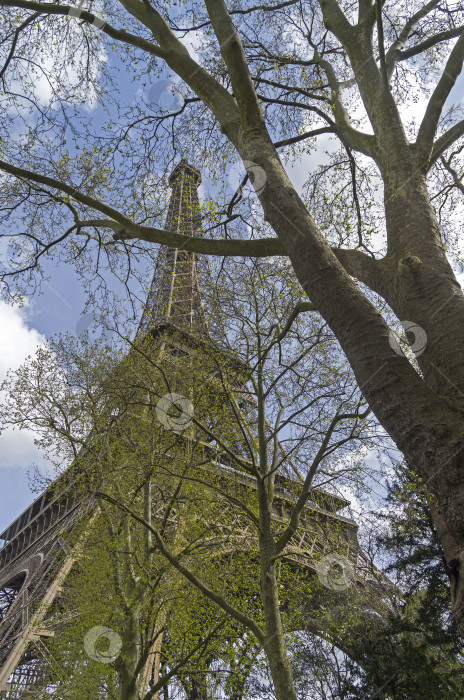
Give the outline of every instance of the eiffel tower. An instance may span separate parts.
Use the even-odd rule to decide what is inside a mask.
[[[46,639],[54,634],[47,625],[47,616],[56,604],[66,584],[66,578],[80,555],[83,545],[81,539],[70,549],[64,534],[72,532],[85,517],[91,520],[94,506],[90,501],[77,497],[72,489],[58,490],[50,488],[38,498],[0,534],[3,545],[0,549],[0,697],[14,699],[30,697],[28,690],[45,686],[48,668],[54,661],[47,656]],[[246,381],[248,368],[234,356],[221,323],[221,315],[214,296],[207,260],[191,252],[164,246],[159,252],[152,281],[135,340],[156,349],[158,361],[171,366],[172,388],[176,388],[175,366],[177,358],[190,356],[200,347],[214,348],[216,362],[230,369],[237,392]],[[343,530],[350,558],[356,562],[355,578],[358,586],[368,588],[389,583],[371,564],[359,548],[356,535],[357,527],[353,521],[338,514],[349,502],[315,487],[311,494],[309,523],[317,522],[326,532]],[[200,173],[183,159],[174,170],[169,179],[172,191],[165,229],[190,236],[201,236],[201,219],[197,189],[201,180]],[[314,573],[324,545],[308,524],[300,529],[287,551],[287,560]],[[234,473],[225,456],[218,457],[213,447],[205,445],[217,474],[226,482],[232,479],[248,488],[251,480],[244,474]],[[277,498],[275,507],[283,513],[287,507],[292,478],[281,474],[276,480]],[[246,409],[248,400],[242,399]]]

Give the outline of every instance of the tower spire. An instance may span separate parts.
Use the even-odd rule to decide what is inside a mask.
[[[208,333],[208,327],[200,289],[198,257],[195,253],[177,248],[167,246],[160,249],[155,266],[154,274],[138,331],[138,336],[143,336],[155,326],[163,324],[172,324],[185,331]],[[166,230],[188,236],[201,236],[201,221],[199,200],[197,189],[201,181],[201,174],[183,158],[170,175],[169,182],[172,192],[165,224]]]

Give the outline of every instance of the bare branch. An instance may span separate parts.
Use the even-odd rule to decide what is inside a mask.
[[[124,30],[117,29],[100,19],[92,13],[85,10],[80,11],[79,19],[84,22],[91,24],[110,37],[122,42],[135,46],[153,55],[160,57],[164,57],[166,53],[163,49],[148,41]],[[69,16],[69,12],[76,9],[69,5],[59,5],[52,3],[44,3],[25,0],[0,0],[0,6],[9,7],[17,7],[34,10],[39,14]],[[98,21],[98,26],[94,23]]]
[[[451,160],[446,160],[443,156],[439,159],[445,168],[451,175],[453,179],[455,185],[464,195],[464,184],[462,180],[458,175],[455,169],[451,165]]]
[[[400,61],[406,60],[411,57],[419,54],[440,43],[460,36],[464,29],[464,24],[449,30],[442,31],[411,47],[403,51],[399,52],[397,62]]]
[[[346,414],[341,414],[337,413],[332,420],[319,449],[306,476],[301,493],[294,507],[287,527],[278,540],[276,544],[275,550],[277,554],[281,553],[288,542],[298,529],[301,513],[309,497],[311,488],[312,481],[320,464],[326,455],[330,440],[337,425],[340,421],[348,419],[364,419],[369,414],[371,409],[367,408],[365,412],[361,414],[359,412]]]
[[[279,331],[277,336],[273,342],[270,347],[276,343],[281,342],[285,337],[290,330],[293,323],[298,316],[302,313],[309,311],[316,311],[316,309],[311,302],[305,302],[301,301],[297,303],[290,315],[284,328],[281,331],[277,325],[272,325],[270,331],[271,331],[276,327]]]
[[[136,46],[150,54],[163,58],[166,62],[196,93],[211,110],[229,135],[234,131],[233,125],[239,118],[238,110],[235,101],[225,88],[193,59],[184,45],[173,33],[163,17],[154,9],[135,0],[119,0],[125,9],[149,29],[157,41],[158,45],[124,31],[116,29],[101,21],[100,30],[113,38]],[[34,10],[46,14],[55,14],[67,16],[74,8],[68,5],[58,5],[51,3],[30,2],[26,0],[0,0],[0,6],[21,7]],[[97,18],[91,12],[81,11],[80,19],[92,25]]]
[[[330,127],[322,127],[315,129],[311,131],[305,132],[297,136],[291,137],[275,143],[273,144],[277,148],[294,144],[300,142],[309,138],[313,138],[316,136],[321,135],[325,133],[338,133],[338,129],[328,126]]]
[[[325,71],[332,95],[333,110],[338,131],[341,137],[347,144],[351,148],[371,157],[374,157],[377,151],[377,140],[375,136],[365,134],[354,129],[351,125],[348,113],[342,101],[342,90],[341,85],[336,76],[334,68],[327,60],[322,58],[315,46],[314,48],[314,59]]]
[[[278,9],[294,5],[300,2],[300,0],[286,0],[286,1],[279,3],[275,5],[258,5],[245,9],[237,9],[233,10],[230,14],[249,14],[252,12],[259,10],[268,12],[272,12]]]
[[[462,120],[455,124],[447,131],[435,141],[432,151],[432,154],[430,160],[430,166],[434,164],[439,157],[454,143],[462,136],[464,135],[464,120]]]
[[[23,31],[28,25],[33,23],[41,14],[37,12],[30,16],[15,30],[13,39],[10,51],[3,67],[0,73],[0,79],[3,79],[7,69],[13,57],[21,31]]]
[[[462,32],[449,57],[442,75],[431,96],[419,130],[416,145],[418,159],[421,166],[429,166],[431,154],[432,156],[433,143],[441,114],[445,103],[461,72],[464,60],[464,32]]]
[[[425,5],[407,21],[397,40],[391,45],[385,57],[387,72],[387,77],[389,83],[398,60],[405,57],[401,51],[417,25],[419,21],[434,9],[439,4],[440,0],[430,0],[430,2]]]
[[[142,525],[150,530],[156,541],[157,547],[161,553],[177,571],[181,574],[206,597],[217,605],[234,619],[253,633],[260,644],[264,644],[266,637],[260,628],[253,620],[231,605],[219,594],[214,591],[204,584],[197,576],[181,563],[178,559],[167,547],[163,539],[158,531],[135,512],[122,503],[116,500],[107,494],[99,492],[96,495],[114,505],[125,512]]]

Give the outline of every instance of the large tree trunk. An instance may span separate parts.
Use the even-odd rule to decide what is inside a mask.
[[[389,244],[387,255],[380,264],[383,269],[384,281],[384,297],[400,320],[409,320],[423,328],[426,334],[426,346],[417,358],[427,384],[440,395],[453,396],[462,400],[464,395],[464,296],[446,256],[434,210],[430,202],[424,175],[406,170],[398,182],[398,172],[390,176],[385,175],[385,210]]]
[[[394,187],[391,182],[399,176],[385,177],[385,208],[390,247],[384,263],[388,271],[390,294],[384,296],[399,319],[415,323],[425,331],[426,343],[423,352],[418,348],[417,360],[425,382],[438,395],[443,397],[444,411],[438,411],[432,418],[436,430],[440,431],[443,443],[449,442],[448,449],[435,457],[436,437],[432,434],[421,448],[411,449],[405,440],[397,439],[397,443],[434,495],[429,500],[431,514],[441,541],[451,581],[451,597],[453,614],[464,636],[464,452],[462,440],[455,441],[453,433],[459,435],[453,420],[449,419],[448,406],[454,412],[458,422],[462,422],[464,405],[464,296],[445,255],[435,214],[428,195],[424,176],[413,172],[408,179],[408,187]]]

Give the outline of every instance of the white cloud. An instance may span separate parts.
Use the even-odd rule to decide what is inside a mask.
[[[2,330],[0,337],[0,381],[4,379],[8,371],[17,369],[26,358],[34,353],[37,347],[45,342],[45,338],[36,330],[28,325],[28,308],[13,307],[0,300],[0,326]],[[15,431],[11,429],[5,429],[0,436],[0,467],[28,467],[34,464],[44,465],[44,461],[33,441],[35,437],[31,431]]]
[[[29,327],[27,323],[28,311],[27,307],[20,308],[16,306],[11,306],[0,300],[0,322],[2,330],[2,334],[0,337],[0,376],[3,380],[8,369],[17,369],[25,359],[35,351],[38,345],[44,344],[45,340],[44,336],[34,329]]]

